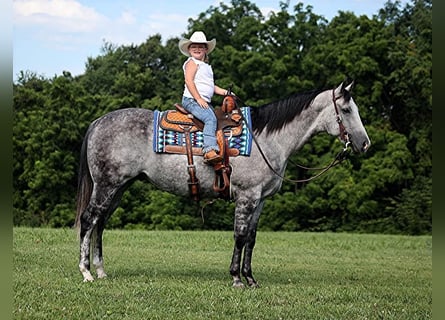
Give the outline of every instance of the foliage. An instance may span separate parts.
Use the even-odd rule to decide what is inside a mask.
[[[431,234],[432,227],[432,2],[428,0],[414,0],[402,8],[399,1],[389,2],[373,17],[357,16],[350,12],[340,12],[330,21],[312,11],[312,7],[280,1],[280,10],[264,16],[255,4],[246,0],[233,0],[228,4],[221,3],[190,19],[186,37],[196,30],[205,30],[207,37],[217,39],[219,45],[210,57],[217,83],[224,88],[232,84],[234,92],[253,107],[313,88],[331,87],[348,77],[355,79],[354,96],[372,143],[369,153],[361,157],[351,157],[325,175],[308,183],[284,182],[282,190],[266,202],[259,228],[266,230],[346,231],[412,234]],[[165,110],[180,100],[183,86],[182,64],[184,59],[177,50],[178,37],[163,42],[159,35],[151,35],[142,44],[118,46],[104,41],[100,56],[88,58],[84,74],[73,78],[69,72],[47,79],[28,71],[22,71],[14,86],[13,171],[13,213],[15,225],[60,227],[73,225],[77,168],[81,141],[90,122],[102,115],[118,108],[135,107]],[[234,204],[222,201],[208,203],[201,209],[190,201],[157,190],[149,184],[139,181],[129,188],[108,224],[110,228],[171,229],[206,229],[231,230]],[[318,135],[291,159],[285,175],[291,179],[309,178],[317,173],[296,167],[296,163],[317,167],[328,164],[341,148],[341,143],[326,135]],[[215,97],[214,105],[222,102]]]

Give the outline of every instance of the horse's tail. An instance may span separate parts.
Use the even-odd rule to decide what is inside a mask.
[[[77,197],[77,206],[75,223],[75,227],[80,231],[80,222],[82,215],[89,203],[91,196],[93,187],[93,183],[87,161],[87,147],[92,125],[88,129],[83,141],[81,149],[80,158],[78,178]]]

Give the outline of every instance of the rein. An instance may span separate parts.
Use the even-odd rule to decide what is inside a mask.
[[[295,163],[291,161],[290,162],[300,168],[308,170],[322,170],[314,176],[306,179],[298,179],[298,180],[286,178],[274,169],[268,160],[257,140],[251,127],[249,123],[245,119],[241,112],[242,118],[245,122],[248,129],[251,134],[254,141],[260,153],[270,170],[276,175],[284,181],[295,183],[307,182],[319,177],[333,167],[339,164],[345,160],[349,154],[349,136],[342,122],[342,120],[338,110],[338,107],[336,101],[342,96],[335,97],[335,89],[332,90],[332,99],[334,106],[336,114],[336,118],[339,125],[340,133],[340,138],[345,145],[343,149],[337,154],[332,162],[326,166],[321,168],[306,167]],[[246,104],[238,96],[237,99],[244,105]]]

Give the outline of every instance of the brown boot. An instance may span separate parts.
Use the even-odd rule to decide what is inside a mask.
[[[215,150],[210,150],[204,154],[204,162],[210,164],[214,164],[222,161],[223,159],[221,155],[217,154]]]

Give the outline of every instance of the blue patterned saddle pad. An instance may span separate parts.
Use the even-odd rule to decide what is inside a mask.
[[[159,125],[161,121],[164,112],[156,110],[154,113],[154,128],[153,151],[159,153],[164,153],[166,145],[173,146],[186,146],[185,138],[185,134],[175,131],[165,130]],[[251,124],[250,107],[243,107],[240,108],[244,118],[242,132],[239,136],[228,137],[229,148],[235,148],[239,150],[239,155],[250,156],[252,141],[252,137],[248,128]],[[203,144],[203,135],[202,131],[197,131],[189,134],[191,135],[192,147],[197,148],[202,148]]]

